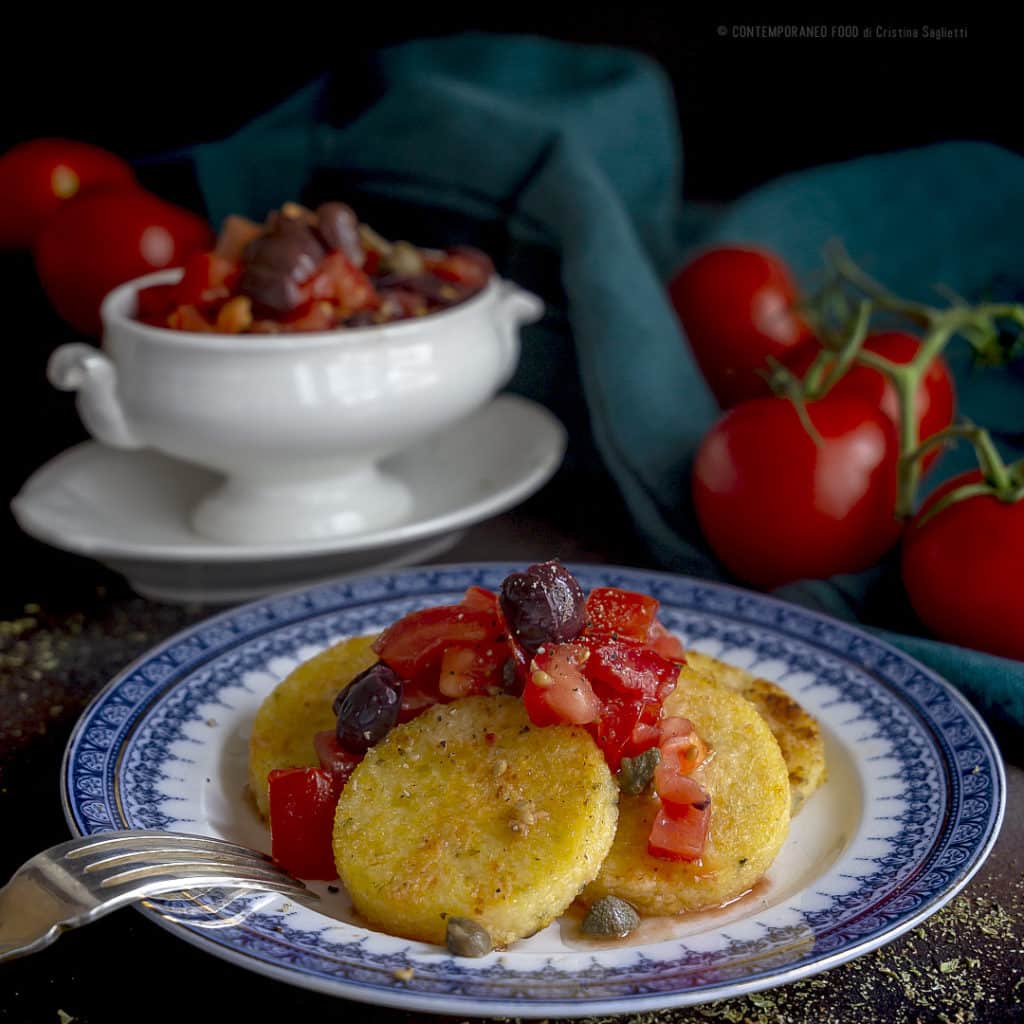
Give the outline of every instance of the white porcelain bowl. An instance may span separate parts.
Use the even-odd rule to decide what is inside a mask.
[[[402,483],[381,473],[376,463],[451,424],[485,404],[512,375],[519,357],[518,326],[537,319],[544,309],[538,297],[496,277],[478,295],[452,308],[422,317],[375,326],[278,335],[224,335],[183,332],[146,325],[134,319],[139,288],[179,280],[180,269],[149,275],[116,288],[104,301],[102,350],[83,344],[61,345],[50,358],[47,377],[59,389],[77,391],[78,412],[90,433],[104,444],[123,449],[151,448],[222,473],[225,482],[197,504],[191,522],[198,534],[223,542],[254,543],[308,540],[388,526],[407,515],[411,498]]]

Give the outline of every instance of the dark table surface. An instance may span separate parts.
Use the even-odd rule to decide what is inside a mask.
[[[134,596],[121,580],[95,564],[45,548],[9,530],[18,571],[0,593],[7,593],[6,619],[0,622],[0,876],[5,877],[36,851],[68,837],[59,799],[59,770],[62,749],[78,715],[94,693],[125,664],[167,636],[217,610],[213,607],[160,605]],[[1008,764],[1008,816],[992,854],[969,885],[930,920],[889,945],[815,977],[766,992],[703,1006],[619,1019],[641,1021],[816,1022],[982,1022],[1024,1019],[1024,770]],[[0,967],[0,1021],[56,1024],[69,1016],[82,1024],[163,1020],[298,1021],[329,1020],[399,1022],[439,1018],[348,1003],[271,981],[203,953],[126,909],[90,927],[66,935],[47,951]],[[606,494],[587,496],[602,503],[602,515],[584,515],[573,484],[561,476],[525,506],[468,530],[443,561],[495,560],[532,561],[556,555],[566,561],[644,564],[645,556],[630,539],[628,527]]]

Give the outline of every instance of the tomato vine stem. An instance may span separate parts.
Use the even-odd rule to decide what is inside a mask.
[[[985,303],[971,305],[948,289],[945,293],[952,305],[942,309],[899,297],[860,268],[837,240],[825,249],[830,272],[826,287],[819,293],[810,317],[824,346],[807,371],[795,394],[792,382],[777,378],[791,397],[812,401],[825,396],[855,362],[883,373],[896,391],[899,408],[898,429],[899,449],[895,514],[900,519],[913,515],[921,476],[922,455],[953,440],[966,439],[972,443],[984,475],[984,484],[968,484],[943,497],[941,507],[975,493],[989,493],[1006,502],[1024,498],[1024,464],[1007,468],[987,431],[970,423],[951,427],[920,443],[917,410],[918,393],[928,368],[957,335],[972,347],[977,361],[996,365],[1007,360],[1007,350],[1000,345],[1000,323],[1006,321],[1024,330],[1024,305],[1009,303]],[[864,348],[874,309],[892,313],[909,321],[924,331],[920,347],[910,363],[899,364]],[[844,283],[861,294],[852,317],[845,315],[838,335],[829,326],[830,316],[849,308],[842,290]]]

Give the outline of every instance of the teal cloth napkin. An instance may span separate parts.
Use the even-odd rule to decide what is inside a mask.
[[[816,272],[824,242],[840,236],[856,259],[896,290],[928,300],[930,284],[941,281],[967,295],[980,295],[1019,264],[1019,243],[1024,234],[1024,160],[979,143],[952,143],[809,170],[781,179],[713,213],[683,203],[682,148],[670,86],[658,66],[631,52],[530,38],[471,34],[404,44],[379,53],[372,71],[379,90],[373,103],[353,118],[332,115],[332,78],[320,79],[228,139],[198,147],[192,154],[198,181],[214,221],[236,211],[257,217],[286,200],[309,194],[310,183],[332,173],[385,201],[442,211],[505,241],[498,258],[501,271],[543,292],[552,311],[528,332],[513,388],[550,405],[569,425],[582,461],[595,451],[617,486],[657,562],[671,570],[715,578],[725,575],[702,543],[690,508],[687,461],[719,411],[692,358],[664,292],[664,281],[696,244],[719,241],[754,241],[779,251],[806,282]],[[995,722],[1024,728],[1024,665],[888,630],[884,636],[958,685]],[[893,566],[859,576],[784,587],[783,596],[847,619],[896,628],[905,625],[906,609],[890,608]],[[1024,433],[1023,380],[1010,372],[979,377],[958,364],[963,411],[985,409],[979,420],[1008,432]],[[552,282],[532,279],[542,265],[553,267]]]

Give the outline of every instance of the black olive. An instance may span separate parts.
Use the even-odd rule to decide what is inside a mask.
[[[403,680],[383,662],[378,662],[360,674],[339,693],[334,702],[334,710],[337,716],[336,734],[340,743],[349,750],[357,753],[365,751],[379,742],[397,722],[403,694]]]
[[[546,642],[560,643],[570,641],[579,635],[586,622],[585,599],[579,584],[569,571],[556,560],[530,566],[524,573],[512,573],[503,582],[499,598],[502,611],[515,639],[531,654]]]
[[[321,205],[317,211],[318,225],[316,231],[320,240],[328,250],[340,250],[355,265],[361,267],[365,261],[365,254],[359,232],[358,220],[353,210],[345,204],[338,202],[329,202]]]

